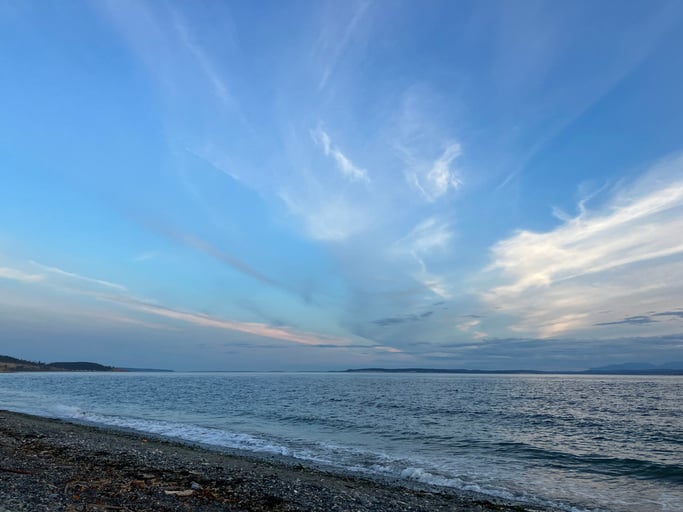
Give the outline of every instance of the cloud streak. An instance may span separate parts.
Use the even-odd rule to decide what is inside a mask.
[[[361,2],[352,14],[348,23],[343,27],[343,31],[330,37],[325,34],[321,37],[321,41],[323,48],[332,46],[331,51],[325,52],[324,63],[320,80],[318,84],[318,90],[321,91],[325,88],[339,61],[349,44],[354,33],[357,29],[359,23],[362,19],[371,2]]]
[[[232,331],[305,345],[326,345],[349,346],[352,342],[343,338],[325,335],[273,326],[255,322],[244,322],[219,318],[214,316],[171,308],[129,297],[111,296],[106,297],[102,296],[101,299],[121,304],[133,310],[167,318],[202,327],[207,327]]]
[[[426,311],[419,314],[412,314],[399,316],[389,317],[373,320],[372,323],[383,327],[403,324],[407,322],[414,322],[424,320],[433,315],[434,311]]]
[[[102,286],[123,292],[127,290],[125,286],[105,280],[96,279],[88,277],[71,272],[66,271],[56,267],[47,266],[31,260],[30,263],[44,271],[61,276],[93,284]]]
[[[597,323],[593,325],[599,326],[618,325],[624,324],[633,325],[642,325],[657,322],[648,316],[640,315],[635,316],[631,316],[619,321],[605,322]]]
[[[158,233],[175,242],[203,253],[227,265],[237,271],[262,283],[291,293],[293,291],[283,283],[266,275],[242,260],[225,251],[224,251],[207,241],[193,234],[162,223],[145,220],[143,224]]]
[[[183,44],[187,50],[194,58],[207,79],[211,85],[215,95],[224,106],[235,107],[235,102],[230,93],[225,81],[203,49],[197,44],[192,36],[188,27],[183,21],[178,13],[173,13],[174,26]]]

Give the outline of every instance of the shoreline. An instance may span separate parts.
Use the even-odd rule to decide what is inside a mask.
[[[47,511],[245,511],[387,511],[548,512],[552,509],[501,500],[477,493],[338,472],[276,457],[260,457],[221,451],[149,435],[0,410],[0,512]]]

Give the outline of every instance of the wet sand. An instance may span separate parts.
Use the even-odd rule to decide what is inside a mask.
[[[493,500],[478,494],[404,485],[399,481],[391,482],[338,473],[276,459],[271,460],[226,453],[126,432],[122,432],[15,413],[0,410],[0,512],[83,511],[304,511],[322,512],[343,511],[426,511],[516,512],[548,510]]]

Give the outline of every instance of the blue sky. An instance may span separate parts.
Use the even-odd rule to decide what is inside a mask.
[[[683,5],[679,1],[587,2],[150,2],[117,1],[0,3],[0,353],[41,360],[87,359],[115,365],[227,370],[332,369],[363,366],[576,369],[633,359],[660,363],[683,358]]]

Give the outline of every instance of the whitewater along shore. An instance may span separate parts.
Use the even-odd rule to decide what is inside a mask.
[[[79,511],[302,511],[322,512],[343,511],[426,511],[511,512],[548,510],[495,500],[476,494],[406,486],[391,482],[340,474],[277,459],[266,459],[226,453],[141,435],[9,412],[0,410],[0,512]]]

